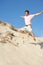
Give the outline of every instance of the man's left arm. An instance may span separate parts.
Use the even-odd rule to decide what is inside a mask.
[[[43,10],[42,12],[34,14],[36,16],[43,14]]]

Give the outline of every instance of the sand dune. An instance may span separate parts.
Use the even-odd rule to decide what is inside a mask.
[[[43,38],[39,38],[38,36],[38,38],[36,37],[38,41],[36,45],[35,43],[31,36],[29,35],[18,32],[17,31],[13,26],[7,23],[5,23],[1,21],[0,22],[0,65],[43,65]]]

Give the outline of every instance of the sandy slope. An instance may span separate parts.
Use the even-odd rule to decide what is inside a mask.
[[[0,65],[43,65],[43,38],[38,38],[38,43],[35,45],[34,41],[31,36],[30,36],[26,34],[25,34],[15,31],[14,30],[11,25],[5,24],[2,22],[0,22]]]

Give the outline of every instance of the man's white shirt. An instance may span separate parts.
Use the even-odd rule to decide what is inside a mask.
[[[24,16],[25,24],[26,25],[28,25],[32,23],[32,19],[33,19],[35,15],[34,14],[32,15]]]

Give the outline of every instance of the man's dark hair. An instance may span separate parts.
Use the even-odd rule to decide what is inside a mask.
[[[26,11],[29,15],[29,10],[25,10],[25,13]]]

